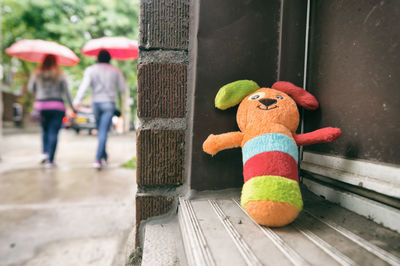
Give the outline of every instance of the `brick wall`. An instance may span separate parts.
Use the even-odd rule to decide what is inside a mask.
[[[136,217],[137,231],[136,244],[139,244],[139,227],[141,222],[151,217],[166,214],[175,206],[176,199],[171,192],[184,183],[184,167],[185,145],[187,82],[189,32],[189,16],[190,0],[142,0],[140,7],[140,24],[138,78],[138,116],[141,120],[141,126],[137,132],[137,176],[138,192],[136,198]]]
[[[183,64],[159,63],[146,63],[138,66],[138,86],[140,90],[138,101],[138,116],[144,118],[164,118],[185,117],[186,86],[187,66]]]

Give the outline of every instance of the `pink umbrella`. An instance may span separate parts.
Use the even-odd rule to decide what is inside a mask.
[[[99,51],[104,49],[108,51],[113,59],[119,60],[123,60],[134,59],[138,57],[138,46],[137,41],[133,40],[123,37],[101,37],[103,38],[93,39],[87,42],[82,49],[82,53],[87,56],[97,57]]]
[[[26,61],[39,63],[43,61],[45,55],[51,54],[56,56],[58,65],[72,66],[76,64],[80,61],[76,54],[71,50],[67,47],[59,44],[55,42],[40,40],[30,40],[22,40],[15,43],[5,50],[7,55],[16,57]]]

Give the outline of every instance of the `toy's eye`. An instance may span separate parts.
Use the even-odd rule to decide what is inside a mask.
[[[257,93],[252,95],[247,99],[250,100],[256,100],[264,97],[265,93],[263,92],[259,92]]]
[[[276,98],[282,100],[284,98],[282,96],[278,95],[277,94]]]

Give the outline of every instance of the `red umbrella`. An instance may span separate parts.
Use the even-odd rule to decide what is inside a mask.
[[[93,39],[87,42],[82,49],[82,53],[87,56],[97,57],[99,51],[104,49],[108,51],[113,59],[119,60],[123,60],[134,59],[138,57],[138,46],[137,41],[133,40],[123,37],[101,37],[103,38]]]
[[[58,65],[72,66],[76,64],[80,61],[76,54],[71,50],[67,47],[54,42],[41,40],[30,40],[22,40],[15,43],[5,50],[7,55],[17,57],[17,58],[31,62],[41,63],[46,55],[51,54],[56,56]]]

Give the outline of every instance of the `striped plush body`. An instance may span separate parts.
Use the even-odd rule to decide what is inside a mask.
[[[254,203],[262,203],[270,208],[276,208],[277,203],[285,204],[292,206],[290,214],[296,216],[301,211],[303,204],[298,182],[298,148],[295,141],[287,135],[278,133],[267,133],[256,137],[246,142],[242,148],[244,185],[242,190],[241,201],[242,206],[248,211],[255,211],[256,207]],[[271,217],[267,218],[274,220],[269,222],[269,226],[279,226],[282,220],[276,221]],[[250,201],[253,209],[245,207]],[[259,223],[262,223],[263,218],[259,218]]]
[[[298,182],[298,146],[324,142],[330,142],[339,137],[342,132],[337,128],[325,128],[304,134],[295,134],[299,121],[299,114],[296,103],[309,110],[315,110],[318,106],[318,102],[311,94],[289,82],[277,82],[270,88],[260,88],[254,81],[242,80],[225,85],[219,90],[215,99],[215,106],[223,110],[239,104],[236,119],[240,131],[230,132],[217,135],[210,134],[203,144],[203,150],[212,156],[223,150],[238,147],[242,147],[244,184],[242,189],[241,204],[251,218],[260,224],[270,226],[283,226],[290,223],[297,217],[303,206],[301,194]]]

